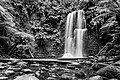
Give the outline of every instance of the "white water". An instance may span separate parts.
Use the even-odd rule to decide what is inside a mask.
[[[63,56],[61,57],[64,58],[83,58],[85,53],[85,48],[84,50],[85,46],[84,48],[85,41],[84,43],[85,39],[85,36],[87,35],[85,35],[87,31],[86,26],[85,18],[84,15],[84,11],[82,10],[77,10],[79,11],[75,11],[73,12],[68,14],[66,23],[66,27],[65,40],[65,51]]]

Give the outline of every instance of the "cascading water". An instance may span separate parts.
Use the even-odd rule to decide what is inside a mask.
[[[63,56],[61,57],[64,58],[82,58],[86,55],[85,46],[85,44],[84,46],[86,40],[85,39],[86,34],[87,30],[86,27],[86,23],[84,15],[84,11],[82,10],[77,10],[79,11],[75,11],[73,12],[68,14],[67,19],[66,26],[65,41],[65,52]]]

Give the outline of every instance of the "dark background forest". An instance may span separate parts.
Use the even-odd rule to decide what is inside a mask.
[[[90,40],[90,46],[88,49],[88,56],[91,55],[93,56],[98,55],[107,55],[114,56],[119,55],[120,51],[120,38],[119,40],[120,34],[120,5],[120,1],[118,0],[0,0],[0,54],[2,58],[11,58],[9,57],[16,58],[31,58],[52,57],[59,57],[63,55],[64,51],[64,43],[66,19],[68,14],[73,11],[83,9],[85,12],[86,24],[87,22],[86,27],[87,27],[89,36],[88,37]]]

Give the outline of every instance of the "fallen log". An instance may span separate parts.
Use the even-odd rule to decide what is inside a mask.
[[[90,57],[77,58],[58,58],[58,60],[85,60],[94,59],[96,57],[92,56],[88,56]]]
[[[79,58],[54,58],[56,59],[51,58],[47,58],[33,59],[13,59],[15,58],[7,59],[0,59],[0,62],[8,62],[16,60],[19,60],[27,62],[40,62],[38,63],[47,62],[51,62],[64,63],[71,63],[75,61],[84,61],[85,60],[86,61],[99,62],[108,62],[112,61],[115,62],[119,60],[120,60],[120,56],[115,56],[114,58],[103,60],[99,60],[99,58],[93,57],[89,56],[91,57]],[[79,62],[79,63],[80,63],[81,62]]]
[[[54,59],[0,59],[0,62],[8,62],[16,60],[19,60],[27,62],[37,62],[41,63],[46,62],[50,62],[63,63],[71,63],[73,61],[67,61]]]

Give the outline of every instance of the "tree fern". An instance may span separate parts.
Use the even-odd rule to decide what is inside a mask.
[[[92,7],[88,9],[90,10],[89,12],[91,11],[90,15],[93,15],[93,17],[89,16],[87,16],[92,18],[92,20],[90,22],[91,29],[95,29],[94,30],[97,36],[97,38],[99,41],[103,41],[101,42],[103,46],[107,43],[111,41],[111,43],[114,38],[114,36],[118,36],[117,35],[119,36],[120,32],[120,27],[119,29],[120,23],[120,1],[118,0],[103,0],[97,1],[99,0],[93,0],[98,2],[96,2],[96,7]],[[117,41],[117,43],[113,43],[119,45],[118,42],[120,41]],[[119,40],[118,38],[117,40]]]

